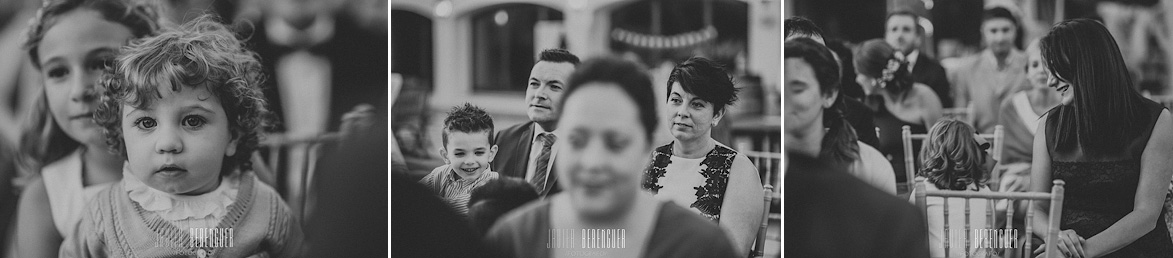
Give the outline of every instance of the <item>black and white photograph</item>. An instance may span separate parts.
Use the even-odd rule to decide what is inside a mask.
[[[380,257],[388,255],[388,165],[389,69],[388,1],[377,0],[0,0],[0,257]]]
[[[795,0],[784,2],[783,96],[785,165],[783,184],[783,256],[809,257],[1173,257],[1173,197],[1173,120],[1168,107],[1173,104],[1173,2],[1154,0],[828,0]]]
[[[391,208],[390,235],[391,255],[397,257],[781,257],[782,91],[782,0],[396,0],[391,2]]]

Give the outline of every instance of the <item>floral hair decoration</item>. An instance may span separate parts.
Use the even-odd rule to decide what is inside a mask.
[[[895,55],[894,57],[888,60],[887,66],[883,69],[879,84],[879,88],[886,88],[890,82],[894,81],[896,72],[903,67],[906,62],[901,55]]]

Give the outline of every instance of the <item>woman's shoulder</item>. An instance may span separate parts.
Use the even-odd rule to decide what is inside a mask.
[[[753,164],[749,157],[743,153],[737,151],[725,145],[718,142],[716,146],[717,151],[713,152],[714,154],[719,155],[732,155],[732,163],[730,169],[734,169],[743,168],[747,165],[751,167],[753,166]]]
[[[57,181],[60,179],[67,179],[64,177],[80,177],[82,172],[81,156],[80,155],[81,150],[79,149],[61,158],[49,163],[43,165],[40,169],[42,176],[50,177],[47,181]]]
[[[857,145],[859,146],[859,155],[861,160],[867,161],[870,159],[875,159],[877,158],[887,160],[882,153],[872,146],[862,142],[863,141],[857,141]]]
[[[923,83],[915,82],[912,88],[913,92],[918,96],[923,98],[930,97],[934,97],[939,99],[935,91],[933,91],[931,87]]]
[[[917,82],[913,84],[912,91],[913,95],[920,101],[922,105],[928,105],[928,102],[936,102],[937,106],[941,106],[941,97],[930,87],[922,83]]]

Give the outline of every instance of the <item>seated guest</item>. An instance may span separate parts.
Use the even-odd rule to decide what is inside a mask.
[[[929,131],[923,148],[920,153],[922,165],[918,176],[926,178],[926,191],[963,191],[986,192],[991,191],[986,184],[988,177],[996,162],[987,151],[990,145],[985,139],[977,135],[972,127],[958,120],[949,119],[940,121]],[[944,247],[953,243],[965,243],[959,241],[946,243],[943,216],[945,209],[953,211],[969,211],[973,214],[986,214],[992,203],[985,199],[950,198],[946,204],[942,197],[926,197],[929,237],[929,249],[932,257],[961,256],[974,253],[978,245],[977,238],[962,241],[969,241],[971,249],[951,248],[947,254]],[[950,216],[948,223],[950,229],[966,229],[966,224],[973,228],[981,228],[987,225],[987,216],[969,216],[969,223],[965,222],[966,216]],[[915,189],[909,198],[909,202],[915,202]]]
[[[874,111],[870,109],[860,101],[865,96],[859,84],[854,82],[855,78],[854,68],[845,68],[851,72],[841,73],[840,81],[848,81],[852,82],[841,84],[842,91],[848,98],[840,98],[844,104],[841,110],[861,141],[872,146],[877,146],[878,140],[875,134],[875,125],[873,121],[873,115]],[[822,36],[822,31],[811,21],[801,17],[796,16],[786,19],[785,24],[786,41],[798,38],[809,38],[821,44],[830,47],[843,67],[850,67],[852,57],[850,49],[843,45],[842,41],[834,40],[829,43],[825,42]]]
[[[839,94],[839,67],[832,58],[830,50],[809,39],[794,39],[785,43],[785,71],[788,75],[785,82],[786,127],[797,132],[804,146],[813,147],[807,149],[807,154],[819,158],[828,164],[843,168],[853,175],[875,187],[896,196],[895,176],[890,164],[879,151],[868,145],[856,140],[856,133],[847,124],[841,111],[842,102],[827,103]]]
[[[857,74],[853,65],[853,57],[852,50],[846,46],[844,40],[832,40],[825,45],[831,50],[833,55],[838,57],[838,63],[840,71],[839,81],[840,85],[840,95],[848,97],[837,101],[842,103],[840,109],[861,142],[870,146],[878,146],[878,137],[875,131],[875,124],[873,120],[874,112],[866,105],[861,100],[865,97],[861,86],[855,80]]]
[[[652,138],[659,119],[650,77],[636,63],[610,57],[586,61],[568,80],[564,100],[559,107],[564,114],[557,127],[564,131],[565,144],[558,145],[562,155],[556,164],[565,191],[526,205],[506,215],[492,227],[486,237],[489,246],[509,257],[568,257],[585,252],[604,257],[739,257],[723,229],[692,211],[671,202],[658,201],[649,193],[640,189],[644,169],[653,146]],[[583,231],[602,232],[601,239],[594,234],[580,235]],[[750,200],[760,206],[760,199]]]
[[[538,199],[536,192],[531,185],[520,179],[505,177],[501,177],[485,184],[473,190],[468,201],[469,213],[469,220],[474,230],[483,235],[501,216],[531,201]]]
[[[836,99],[834,95],[842,95],[838,88],[838,81],[834,79],[839,73],[839,67],[830,59],[831,55],[827,48],[805,39],[796,39],[786,42],[789,62],[786,71],[803,75],[788,77],[787,106],[788,127],[804,128],[803,140],[811,142],[807,146],[819,145],[820,149],[810,150],[809,154],[819,158],[829,164],[841,166],[854,175],[882,190],[895,194],[895,180],[891,165],[875,148],[855,139],[861,135],[874,135],[873,131],[858,132],[846,127],[843,112],[846,102],[835,101],[828,105],[828,99]],[[812,112],[817,112],[822,114],[814,117]],[[837,98],[842,101],[848,98]]]
[[[929,86],[937,95],[941,101],[944,108],[953,108],[953,96],[951,87],[948,81],[945,69],[934,59],[919,50],[923,41],[925,30],[918,22],[922,19],[919,15],[910,11],[899,11],[888,14],[885,27],[885,41],[898,51],[909,64],[908,68],[912,75],[914,81]]]
[[[986,10],[983,14],[981,29],[983,44],[986,48],[977,54],[965,57],[960,61],[959,68],[953,71],[949,77],[955,88],[954,93],[956,106],[973,108],[969,118],[979,133],[992,133],[998,119],[998,105],[1012,94],[1028,88],[1024,67],[1027,62],[1027,56],[1016,46],[1021,30],[1020,21],[1008,10],[1000,6]]]
[[[1032,159],[1032,144],[1040,117],[1060,102],[1059,94],[1048,86],[1047,81],[1050,75],[1048,70],[1041,57],[1038,40],[1033,40],[1026,50],[1028,58],[1027,69],[1027,77],[1032,89],[1015,93],[1002,102],[1000,109],[998,123],[1004,127],[1004,137],[1001,161],[1005,171],[993,178],[998,180],[998,191],[1018,192],[1026,191],[1029,186],[1030,170]]]
[[[761,219],[762,184],[756,168],[747,157],[711,138],[712,128],[720,122],[729,106],[737,100],[737,90],[729,76],[720,64],[702,57],[693,57],[678,65],[671,71],[667,83],[667,110],[673,142],[656,148],[651,157],[651,166],[645,172],[643,187],[656,195],[657,199],[673,201],[677,204],[693,208],[693,211],[717,223],[734,237],[736,249],[749,250]]]
[[[1173,244],[1166,226],[1166,215],[1170,211],[1163,206],[1169,195],[1169,181],[1173,174],[1173,123],[1168,109],[1140,95],[1133,87],[1133,81],[1113,36],[1103,24],[1095,20],[1080,18],[1057,23],[1040,41],[1040,49],[1051,75],[1049,83],[1060,94],[1060,104],[1043,115],[1036,130],[1032,163],[1031,192],[1045,192],[1052,188],[1054,179],[1063,180],[1067,185],[1058,236],[1054,241],[1062,255],[1080,257],[1166,257],[1173,252]],[[1033,222],[1035,228],[1044,228],[1049,212],[1044,203],[1036,202]]]
[[[580,62],[578,57],[565,50],[559,49],[548,49],[541,52],[530,73],[524,103],[527,107],[526,114],[530,121],[512,126],[501,130],[496,137],[500,144],[500,154],[492,159],[493,168],[504,176],[522,178],[533,185],[539,196],[543,197],[561,191],[554,163],[558,156],[558,140],[561,131],[556,130],[561,112],[557,109],[562,101],[567,78]]]
[[[433,190],[434,193],[440,196],[462,215],[468,215],[469,196],[473,189],[499,177],[497,173],[489,170],[489,163],[497,152],[497,147],[494,143],[493,134],[493,123],[491,117],[483,110],[466,102],[464,105],[455,107],[450,111],[445,119],[442,131],[442,142],[444,146],[440,152],[446,164],[436,168],[418,182]]]
[[[881,39],[874,39],[862,43],[856,52],[854,66],[859,73],[856,78],[868,95],[877,95],[881,98],[869,98],[868,104],[876,108],[875,121],[880,131],[878,149],[888,156],[896,173],[897,182],[906,181],[905,166],[903,143],[901,135],[902,127],[906,125],[910,126],[912,133],[925,133],[928,125],[935,123],[941,116],[941,102],[932,89],[923,84],[914,82],[907,68],[908,63],[896,54],[895,50]],[[920,142],[916,142],[913,149],[917,149]]]

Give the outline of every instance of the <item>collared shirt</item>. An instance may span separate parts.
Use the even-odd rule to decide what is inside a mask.
[[[488,170],[482,172],[479,176],[468,178],[463,178],[456,174],[450,165],[443,165],[435,169],[418,182],[428,187],[436,194],[444,200],[461,214],[467,216],[468,212],[468,203],[470,196],[472,190],[489,182],[490,181],[499,177],[499,173]]]
[[[916,64],[917,60],[919,57],[919,50],[913,50],[913,51],[906,55],[904,60],[908,62],[907,71],[912,72]]]
[[[531,146],[527,161],[525,178],[526,182],[531,182],[538,164],[537,165],[537,160],[541,153],[543,143],[538,140],[538,136],[542,133],[551,133],[557,136],[558,134],[554,132],[547,132],[542,127],[535,123],[534,126],[534,133],[531,139]],[[558,153],[557,145],[559,141],[555,139],[555,143],[551,147],[551,153],[546,170],[546,176],[548,180],[553,167],[553,163]],[[547,185],[553,182],[547,181]]]
[[[1027,56],[1021,50],[1013,49],[1005,59],[1004,65],[1000,65],[991,50],[987,49],[977,55],[968,57],[968,61],[956,70],[953,83],[956,88],[954,92],[958,94],[960,99],[967,101],[972,107],[973,112],[970,119],[975,122],[974,126],[982,133],[991,133],[997,120],[998,114],[998,108],[1003,101],[1015,93],[1030,87],[1029,83],[1026,79]]]

